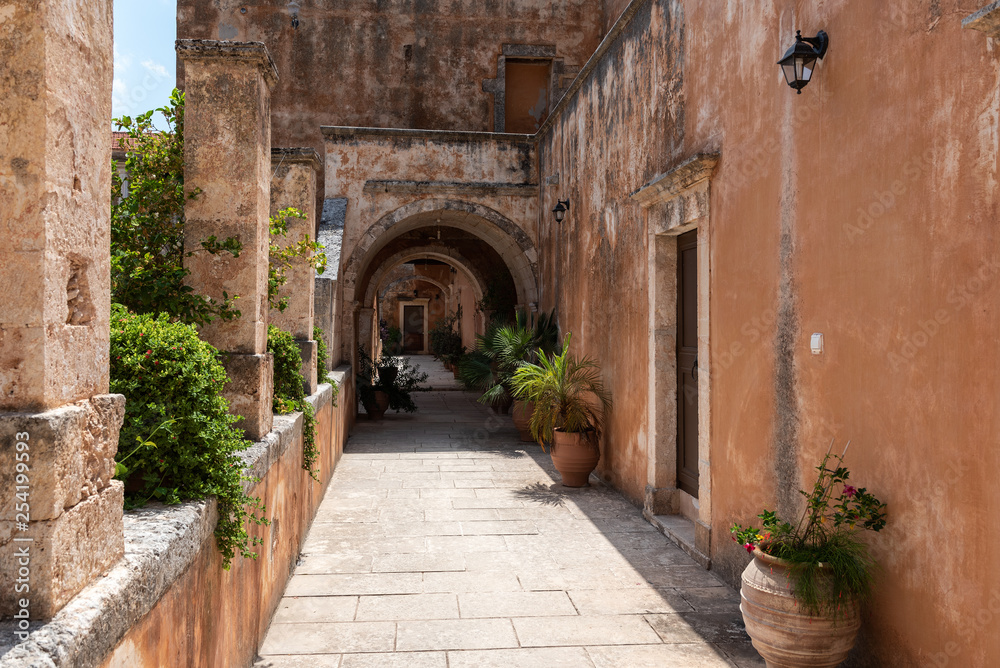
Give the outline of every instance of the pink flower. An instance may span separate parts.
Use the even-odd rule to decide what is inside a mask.
[[[753,544],[748,542],[744,546],[744,547],[748,552],[748,553],[752,555],[754,551],[754,546]]]
[[[851,498],[855,496],[857,492],[856,488],[850,485],[844,485],[843,492],[844,496]]]

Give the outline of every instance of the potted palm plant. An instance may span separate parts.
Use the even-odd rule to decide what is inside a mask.
[[[535,319],[523,311],[519,311],[512,323],[493,323],[486,334],[478,336],[476,350],[463,358],[459,365],[459,377],[467,388],[483,392],[479,402],[491,405],[499,413],[506,413],[513,401],[512,418],[523,441],[535,441],[530,432],[529,423],[532,408],[530,402],[513,399],[512,383],[513,373],[524,363],[536,361],[539,355],[551,354],[557,338],[553,314],[541,314]]]
[[[610,396],[603,384],[599,364],[588,358],[579,359],[569,354],[571,336],[567,334],[561,353],[539,357],[537,363],[523,363],[513,374],[512,381],[514,397],[535,403],[530,422],[531,432],[539,444],[550,443],[553,463],[563,478],[563,486],[582,487],[587,485],[590,473],[595,469],[600,459],[599,438],[612,403]]]
[[[849,470],[843,466],[844,454],[838,455],[828,451],[817,468],[819,474],[811,492],[801,492],[806,498],[806,509],[796,525],[784,522],[771,510],[759,514],[761,529],[733,524],[732,537],[754,557],[742,574],[741,607],[747,631],[754,646],[769,666],[786,668],[836,666],[843,662],[852,648],[860,625],[860,607],[871,595],[875,566],[867,544],[859,538],[864,531],[880,531],[886,525],[886,506],[866,490],[849,484]]]

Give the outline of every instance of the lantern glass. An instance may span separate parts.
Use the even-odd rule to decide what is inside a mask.
[[[553,210],[554,216],[557,222],[561,223],[564,219],[567,208],[560,201]]]

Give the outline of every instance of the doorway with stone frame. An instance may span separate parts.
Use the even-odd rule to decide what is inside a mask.
[[[638,190],[631,198],[646,210],[649,278],[649,354],[651,361],[648,388],[647,482],[643,515],[705,567],[711,567],[711,480],[710,469],[711,417],[710,281],[711,275],[710,178],[719,157],[714,153],[691,158]]]

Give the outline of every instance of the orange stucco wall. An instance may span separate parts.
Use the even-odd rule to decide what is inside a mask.
[[[540,179],[559,172],[561,185],[546,192],[541,212],[551,209],[557,196],[572,199],[571,213],[560,227],[544,212],[539,218],[543,308],[558,305],[563,331],[573,331],[576,350],[599,359],[617,403],[607,434],[602,472],[637,502],[641,499],[649,437],[645,416],[647,360],[646,221],[628,194],[698,152],[717,151],[722,155],[711,184],[710,278],[712,566],[735,584],[746,558],[728,538],[728,527],[770,506],[791,515],[831,440],[852,441],[847,460],[855,479],[889,503],[890,525],[871,541],[884,572],[853,665],[986,667],[1000,664],[1000,583],[993,567],[998,556],[996,476],[1000,422],[994,407],[1000,392],[994,331],[1000,326],[1000,249],[996,231],[999,92],[996,46],[981,33],[961,29],[961,19],[983,3],[931,2],[759,2],[647,0],[610,52],[541,136]],[[797,30],[830,33],[831,49],[802,96],[785,86],[776,63]],[[825,354],[811,355],[808,338],[816,331],[825,334]]]
[[[329,404],[317,413],[317,441],[321,450],[320,481],[314,481],[302,467],[301,431],[251,493],[264,501],[271,526],[255,527],[252,533],[263,538],[263,544],[254,548],[260,556],[255,560],[235,558],[229,571],[223,571],[221,556],[211,535],[185,573],[165,593],[150,612],[126,634],[103,664],[105,668],[124,666],[245,666],[251,665],[296,562],[301,545],[341,454],[354,414],[353,383],[346,383],[334,406]]]

